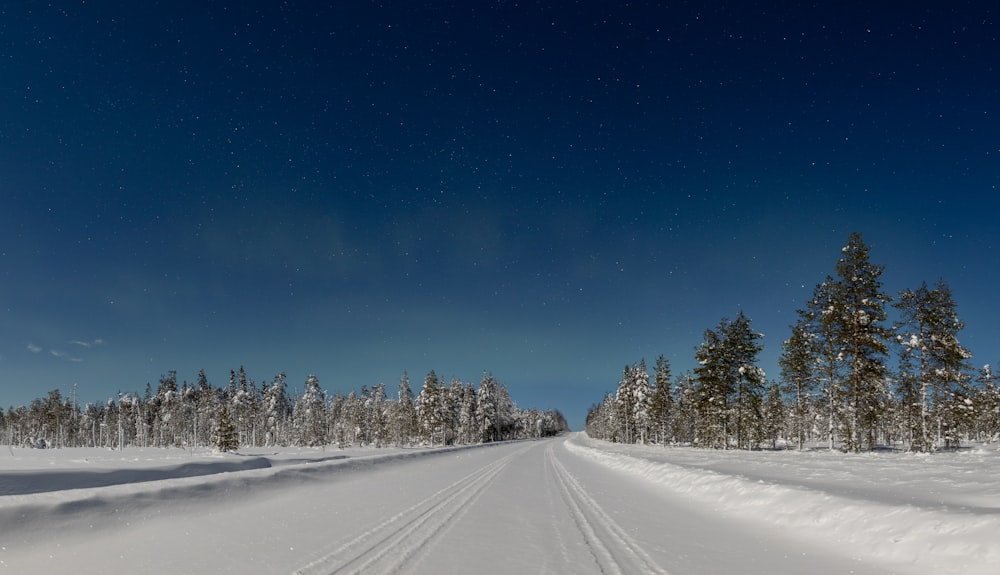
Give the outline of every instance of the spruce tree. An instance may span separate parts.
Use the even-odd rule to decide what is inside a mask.
[[[220,413],[215,435],[215,447],[218,451],[223,452],[235,451],[239,446],[236,427],[229,410],[228,406],[223,405]]]

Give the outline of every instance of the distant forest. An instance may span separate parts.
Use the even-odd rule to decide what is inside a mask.
[[[490,374],[484,374],[478,387],[456,380],[444,384],[433,370],[427,374],[420,392],[415,396],[404,371],[395,397],[389,398],[384,384],[329,397],[315,376],[308,376],[301,394],[289,395],[284,372],[258,387],[242,367],[231,371],[227,387],[211,386],[204,370],[199,371],[196,383],[178,382],[175,370],[161,377],[155,392],[148,383],[143,396],[128,392],[106,402],[81,405],[56,390],[26,406],[0,411],[0,441],[16,447],[183,447],[210,446],[223,451],[262,446],[399,446],[469,444],[550,436],[569,429],[561,412],[518,409],[505,386]]]
[[[585,427],[590,436],[623,443],[677,444],[720,449],[750,449],[817,446],[856,452],[888,448],[923,452],[959,447],[964,440],[992,441],[1000,437],[1000,392],[989,365],[975,370],[970,364],[971,354],[957,339],[964,326],[957,315],[952,293],[944,281],[900,292],[895,300],[883,291],[880,277],[885,267],[870,263],[869,250],[860,233],[852,233],[835,265],[835,274],[817,285],[782,346],[779,380],[768,381],[757,365],[762,336],[751,329],[751,320],[740,311],[734,320],[722,319],[717,327],[705,330],[703,342],[695,348],[696,369],[673,379],[670,364],[662,355],[656,361],[652,382],[644,360],[625,367],[616,391],[589,409]],[[887,306],[896,308],[899,320],[887,326]]]

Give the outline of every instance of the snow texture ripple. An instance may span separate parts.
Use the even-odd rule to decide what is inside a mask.
[[[642,573],[668,575],[642,548],[587,492],[555,456],[553,446],[549,445],[546,450],[546,463],[552,470],[560,487],[561,494],[584,538],[601,572],[610,575],[625,575],[635,573]]]
[[[479,497],[509,463],[527,450],[528,446],[505,456],[465,476],[360,535],[341,544],[331,552],[295,571],[295,575],[308,575],[380,573],[397,573],[405,568],[412,569],[419,561],[420,555],[429,551],[454,523]]]

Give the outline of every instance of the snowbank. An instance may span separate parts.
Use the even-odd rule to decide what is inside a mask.
[[[709,505],[714,512],[745,520],[762,522],[787,532],[787,536],[851,550],[859,559],[897,566],[918,567],[920,572],[933,573],[995,574],[1000,563],[1000,501],[997,496],[1000,458],[994,451],[916,457],[902,454],[876,454],[724,452],[683,448],[620,446],[580,436],[566,443],[570,451],[618,471],[659,484],[669,493]]]
[[[23,542],[38,538],[52,538],[58,534],[118,527],[166,508],[176,511],[196,507],[210,501],[215,503],[272,488],[282,489],[306,482],[328,481],[346,473],[362,472],[375,466],[403,459],[451,452],[468,448],[463,446],[446,448],[321,450],[297,449],[269,453],[262,450],[222,454],[206,450],[192,453],[181,450],[153,449],[131,449],[116,451],[96,449],[14,450],[11,457],[0,457],[0,525],[17,525],[16,532],[0,533],[0,545],[13,538]]]

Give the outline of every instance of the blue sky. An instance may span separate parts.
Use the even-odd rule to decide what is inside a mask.
[[[761,367],[776,378],[776,359],[795,311],[832,269],[849,232],[862,231],[891,294],[942,278],[951,285],[977,366],[1000,360],[1000,330],[995,326],[1000,162],[997,22],[984,3],[916,4],[901,10],[855,3],[789,8],[780,3],[569,3],[336,3],[332,6],[174,2],[152,7],[65,2],[54,6],[19,3],[0,10],[0,356],[0,406],[16,405],[76,383],[81,401],[101,401],[121,391],[141,391],[170,369],[191,382],[200,368],[219,386],[242,364],[259,383],[284,370],[295,387],[313,372],[331,393],[383,382],[393,389],[404,369],[417,382],[432,368],[444,377],[478,382],[483,371],[493,371],[523,407],[560,409],[579,428],[587,407],[615,387],[624,364],[665,354],[677,373],[691,369],[704,330],[742,309],[765,336]]]

